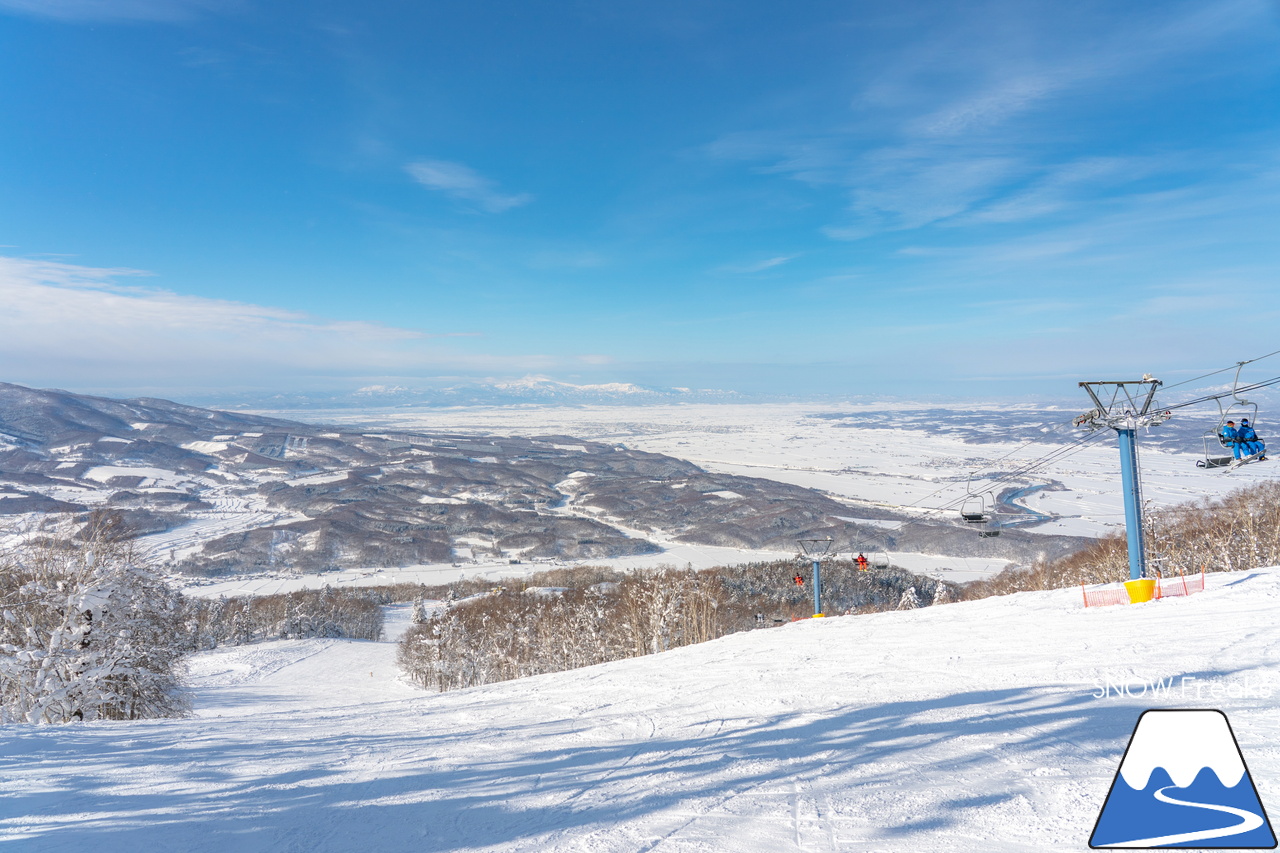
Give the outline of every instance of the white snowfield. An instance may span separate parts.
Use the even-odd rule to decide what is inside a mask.
[[[1083,609],[1078,590],[1035,593],[877,615],[813,620],[612,664],[443,694],[418,691],[397,679],[393,644],[328,640],[279,642],[203,653],[191,665],[197,716],[188,720],[0,729],[0,839],[14,850],[139,853],[143,851],[457,851],[929,851],[971,853],[1083,851],[1138,716],[1146,708],[1219,708],[1228,715],[1264,804],[1280,812],[1280,635],[1276,631],[1280,568],[1211,576],[1204,594],[1141,605]]]
[[[928,431],[914,417],[934,410],[938,404],[891,401],[878,403],[706,404],[623,406],[484,406],[414,410],[401,409],[276,411],[261,413],[362,429],[441,431],[454,434],[567,435],[676,456],[714,472],[767,479],[819,490],[850,505],[846,518],[890,530],[900,529],[902,522],[863,518],[868,508],[897,510],[920,518],[954,520],[967,491],[991,487],[982,477],[1017,468],[1082,436],[1068,427],[1077,408],[1043,411],[1042,441],[1030,444],[994,429],[1012,413],[1002,405],[977,404],[947,409],[948,430]],[[1024,529],[1033,533],[1097,536],[1122,530],[1124,517],[1119,480],[1119,458],[1114,437],[1109,437],[1046,463],[1012,485],[1029,487],[1015,502],[1052,519]],[[1230,471],[1196,468],[1204,447],[1197,431],[1174,451],[1153,446],[1146,432],[1140,440],[1144,498],[1152,508],[1217,496],[1276,476],[1270,461]],[[678,543],[661,531],[634,532],[662,547],[662,553],[588,562],[604,562],[621,569],[651,568],[662,564],[701,567],[789,558],[793,553]],[[989,577],[1010,564],[994,547],[988,555],[968,556],[893,551],[882,556],[911,571],[957,582]],[[438,564],[388,570],[406,581],[435,584],[478,575],[497,582],[547,568],[527,561],[520,567],[481,564],[464,557],[468,565]],[[890,428],[848,421],[842,416],[903,415],[907,420]],[[334,582],[323,575],[287,579],[288,589]],[[1212,429],[1217,418],[1189,412],[1178,420]],[[873,535],[857,549],[875,553],[886,546]],[[239,594],[241,587],[231,583],[201,594]],[[581,445],[555,443],[559,450],[584,450]],[[975,444],[981,436],[1004,438]],[[727,498],[736,493],[726,490],[712,493]]]
[[[763,478],[820,490],[858,504],[913,510],[923,517],[953,518],[959,513],[952,504],[971,488],[981,491],[991,487],[983,477],[1016,468],[1083,434],[1066,426],[1086,402],[1082,394],[1079,407],[1044,412],[1043,441],[1026,445],[1021,437],[978,444],[970,440],[989,433],[1018,410],[999,404],[953,405],[893,401],[872,403],[710,404],[551,407],[547,406],[470,407],[415,410],[267,412],[261,413],[364,428],[528,435],[558,433],[676,456],[714,472]],[[1119,481],[1119,456],[1114,436],[1036,468],[1026,484],[1056,482],[1059,487],[1025,496],[1021,504],[1056,519],[1027,529],[1039,533],[1096,536],[1123,529],[1124,516]],[[1175,452],[1153,448],[1145,430],[1139,439],[1144,496],[1155,508],[1220,495],[1249,484],[1274,478],[1276,471],[1265,462],[1229,472],[1195,467],[1205,448],[1197,432]],[[839,415],[888,413],[910,416],[941,407],[955,420],[950,431],[928,433],[915,422],[890,427],[845,422]],[[1218,413],[1178,412],[1177,422],[1215,429]],[[927,507],[953,506],[947,513],[927,512]]]

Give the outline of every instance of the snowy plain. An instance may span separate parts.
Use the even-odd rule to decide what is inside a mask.
[[[710,471],[763,478],[820,490],[849,503],[848,518],[875,525],[897,525],[859,516],[859,507],[889,509],[922,518],[953,518],[966,492],[988,489],[984,476],[1013,470],[1082,438],[1069,424],[1077,408],[1017,410],[995,405],[941,408],[935,403],[705,404],[625,406],[521,406],[424,409],[265,411],[260,414],[359,428],[485,435],[563,435],[618,444],[686,459]],[[1018,503],[1052,519],[1025,529],[1031,532],[1095,536],[1124,529],[1116,440],[1109,434],[1035,470],[1017,482],[1031,489]],[[1228,472],[1195,467],[1204,452],[1199,430],[1216,426],[1216,417],[1188,414],[1140,436],[1143,496],[1151,508],[1221,495],[1254,482],[1272,479],[1279,473],[1268,461]],[[496,581],[549,568],[539,563],[470,562],[295,576],[265,576],[192,585],[188,593],[211,596],[275,592],[305,587],[378,584],[399,581],[434,585],[477,576]],[[645,531],[663,549],[662,553],[607,561],[622,569],[691,564],[696,568],[793,557],[792,553],[682,544]],[[892,562],[910,570],[959,583],[992,575],[1009,564],[997,557],[893,552]],[[168,533],[154,538],[158,550],[166,548]],[[881,547],[869,539],[867,550]],[[1177,428],[1178,440],[1167,438]]]
[[[1134,724],[1146,708],[1219,708],[1227,714],[1264,804],[1280,804],[1280,637],[1273,628],[1280,597],[1280,567],[1210,576],[1204,593],[1138,605],[1083,609],[1078,589],[1033,593],[891,613],[810,620],[636,659],[443,694],[410,688],[396,674],[393,643],[333,640],[283,641],[206,652],[191,661],[196,716],[187,720],[0,729],[0,840],[13,850],[124,853],[150,850],[221,851],[681,851],[946,851],[952,853],[1083,851]],[[406,608],[391,609],[389,638],[407,622]]]
[[[1014,469],[1084,435],[1068,426],[1077,409],[1063,409],[1016,413],[1001,406],[971,406],[942,411],[936,403],[704,404],[634,406],[518,407],[261,413],[320,422],[398,429],[445,430],[458,433],[527,435],[564,434],[677,456],[712,471],[764,478],[820,490],[858,502],[931,515],[931,509],[987,488],[985,476]],[[1063,489],[1035,492],[1031,508],[1059,518],[1035,531],[1092,536],[1123,528],[1123,508],[1118,488],[1119,456],[1114,438],[1105,439],[1036,470],[1032,480],[1061,482]],[[1267,465],[1252,465],[1228,473],[1195,467],[1204,450],[1200,440],[1186,440],[1173,449],[1143,440],[1160,434],[1154,429],[1140,436],[1144,497],[1157,507],[1225,492],[1250,482],[1276,476]],[[1216,414],[1203,422],[1209,428],[1216,426]],[[1012,421],[1025,428],[1017,431],[1004,425]],[[929,429],[930,422],[946,427]]]

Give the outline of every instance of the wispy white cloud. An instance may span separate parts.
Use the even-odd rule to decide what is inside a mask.
[[[1220,292],[1224,287],[1235,283],[1220,281],[1212,282],[1213,288],[1205,288],[1202,283],[1197,289],[1201,292],[1191,293],[1163,294],[1141,301],[1139,308],[1134,314],[1145,318],[1166,317],[1210,316],[1223,309],[1223,299]]]
[[[876,74],[861,76],[847,116],[818,126],[726,134],[703,149],[713,159],[751,163],[759,173],[782,175],[817,189],[839,188],[847,197],[847,212],[821,229],[832,239],[853,240],[936,225],[975,225],[1022,222],[1081,209],[1083,203],[1135,193],[1140,179],[1161,172],[1170,180],[1178,157],[1114,156],[1133,146],[1084,138],[1090,112],[1111,93],[1162,86],[1192,57],[1257,40],[1256,32],[1276,32],[1275,17],[1265,0],[1221,0],[1077,16],[1061,7],[993,1],[946,15],[936,28],[921,30],[909,46],[883,54]],[[1227,71],[1229,56],[1214,65],[1225,73],[1264,73],[1252,66]]]
[[[1078,217],[1009,235],[1003,232],[985,233],[982,239],[958,242],[941,233],[942,245],[914,244],[897,250],[897,255],[929,271],[929,277],[987,281],[987,288],[1044,289],[1052,282],[1094,299],[1109,294],[1119,301],[1141,302],[1133,289],[1149,282],[1164,289],[1185,275],[1197,275],[1201,286],[1216,293],[1234,289],[1207,283],[1240,265],[1230,276],[1248,284],[1239,286],[1239,292],[1271,292],[1280,255],[1267,229],[1280,213],[1280,175],[1252,174],[1243,180],[1206,182],[1194,187],[1129,194],[1106,203],[1095,203],[1089,217]],[[1235,322],[1253,325],[1253,316]]]
[[[316,317],[305,312],[241,302],[186,295],[137,283],[146,274],[136,270],[95,268],[66,263],[0,256],[0,374],[11,381],[67,384],[110,381],[118,386],[165,385],[181,387],[269,384],[284,386],[318,376],[430,375],[441,370],[486,371],[550,370],[579,362],[577,356],[494,355],[443,340],[474,336],[473,332],[432,333],[374,323]]]
[[[498,213],[527,204],[533,200],[533,196],[527,193],[507,194],[499,191],[496,183],[465,164],[441,160],[423,160],[409,163],[405,168],[409,175],[420,184],[429,189],[441,192],[454,198],[468,203],[486,212]]]
[[[744,274],[756,273],[781,266],[795,259],[800,255],[787,255],[773,257],[743,264],[725,266],[720,269],[726,272]]]
[[[964,223],[1005,223],[1020,222],[1054,214],[1086,200],[1092,201],[1100,191],[1113,191],[1162,170],[1153,160],[1138,158],[1090,157],[1049,167],[1023,189],[1015,190],[992,202],[975,210],[963,219]]]
[[[954,136],[991,127],[1035,106],[1049,95],[1066,87],[1069,81],[1065,75],[1050,76],[1046,75],[1005,80],[993,86],[966,95],[911,123],[912,130],[923,136]]]
[[[954,217],[972,209],[979,203],[991,197],[1001,186],[1022,176],[1026,169],[1025,164],[1011,157],[976,157],[946,162],[930,162],[931,158],[909,154],[883,159],[874,178],[853,190],[851,209],[859,216],[861,224],[884,230],[912,229]]]
[[[607,257],[599,252],[588,250],[571,250],[543,249],[533,253],[529,259],[528,264],[532,269],[547,270],[578,270],[599,268],[607,265],[609,261]]]
[[[240,4],[237,0],[148,0],[0,0],[0,10],[32,17],[50,18],[67,22],[132,21],[180,22],[193,19],[207,13],[226,10]]]
[[[975,40],[961,58],[951,54],[950,61],[962,58],[973,70],[971,83],[958,89],[942,105],[906,123],[911,136],[955,137],[990,130],[1032,110],[1043,109],[1051,99],[1110,84],[1143,74],[1150,80],[1159,78],[1151,73],[1154,68],[1187,55],[1205,51],[1257,28],[1274,28],[1274,15],[1266,0],[1221,0],[1168,6],[1155,17],[1118,14],[1113,26],[1095,34],[1081,33],[1065,40],[1044,32],[1038,39],[1014,36],[999,49]],[[1009,40],[1009,33],[997,30],[996,36]]]

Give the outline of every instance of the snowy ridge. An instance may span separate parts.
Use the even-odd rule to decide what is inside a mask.
[[[281,394],[257,394],[229,399],[222,395],[198,401],[218,408],[288,408],[298,410],[325,408],[366,408],[370,406],[425,407],[538,405],[567,406],[741,401],[745,396],[728,390],[646,386],[625,382],[575,384],[540,375],[527,375],[522,377],[481,379],[445,384],[430,382],[418,387],[380,384],[365,386],[353,391],[322,391]]]

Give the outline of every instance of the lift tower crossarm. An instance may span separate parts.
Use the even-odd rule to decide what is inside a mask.
[[[1107,427],[1118,429],[1157,425],[1167,420],[1171,414],[1168,410],[1152,410],[1157,389],[1162,385],[1161,381],[1147,375],[1140,380],[1079,382],[1095,405],[1094,409],[1079,416],[1074,420],[1075,426],[1087,426],[1092,429]],[[1100,393],[1104,386],[1112,389],[1107,401]]]

